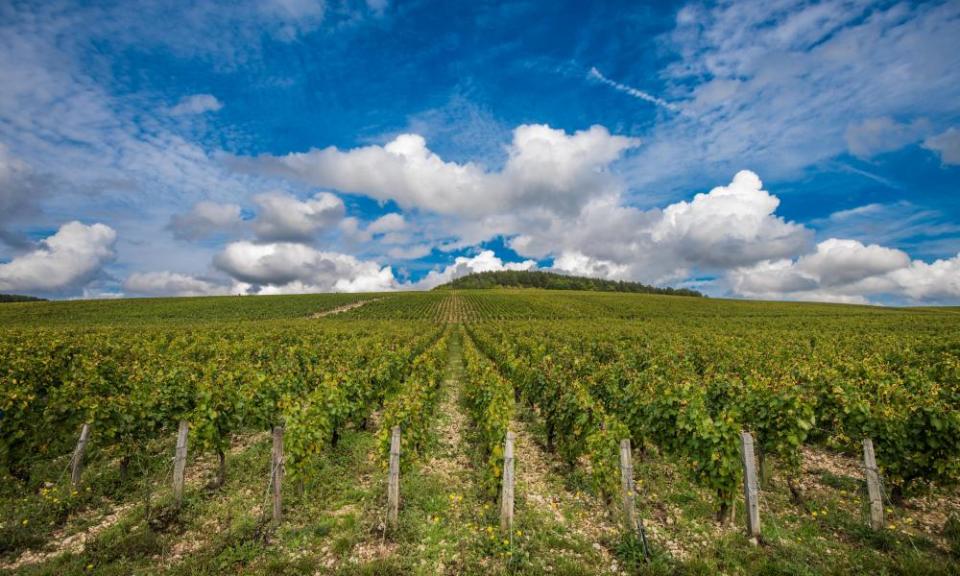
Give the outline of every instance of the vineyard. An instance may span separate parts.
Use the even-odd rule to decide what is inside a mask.
[[[192,298],[85,302],[17,302],[0,306],[0,573],[35,574],[540,574],[960,574],[960,311],[731,301],[670,295],[499,289],[383,294]],[[760,536],[746,532],[745,476],[748,461],[756,467]],[[624,491],[635,499],[641,535],[622,526]],[[501,515],[505,482],[516,499],[507,529]],[[628,483],[622,469],[622,441],[630,440],[633,471]],[[389,481],[400,485],[397,518],[390,517]],[[754,441],[756,460],[743,457],[742,432]],[[864,440],[870,440],[877,466],[864,465]],[[878,480],[879,496],[866,479],[873,472]],[[507,432],[517,440],[505,453]]]

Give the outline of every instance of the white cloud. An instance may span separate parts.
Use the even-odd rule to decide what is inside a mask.
[[[378,218],[367,227],[367,231],[373,234],[392,232],[403,230],[406,226],[406,222],[404,216],[398,213],[389,213]]]
[[[869,118],[857,123],[850,124],[845,131],[845,138],[849,151],[859,158],[869,158],[884,153],[896,150],[920,140],[930,129],[930,123],[924,119],[917,119],[911,122],[900,123],[888,116],[873,118]]]
[[[693,269],[703,272],[720,272],[732,266],[748,265],[765,259],[790,257],[806,249],[812,237],[812,232],[800,225],[785,221],[774,213],[780,200],[763,190],[757,174],[741,170],[728,186],[716,187],[708,193],[696,195],[693,200],[674,203],[663,209],[642,210],[621,204],[618,198],[602,198],[592,201],[573,219],[544,215],[506,223],[503,228],[522,231],[509,242],[510,247],[522,256],[541,258],[553,256],[568,270],[592,271],[607,278],[639,280],[658,284],[681,279]]]
[[[260,209],[254,222],[254,230],[260,240],[271,241],[310,241],[319,232],[336,226],[345,216],[345,206],[338,196],[325,192],[316,193],[310,200],[302,201],[291,195],[281,192],[272,192],[259,195],[253,198]]]
[[[219,233],[227,233],[237,231],[243,223],[240,205],[234,204],[220,204],[213,202],[203,201],[194,205],[188,213],[172,215],[168,227],[176,238],[183,240],[196,240],[206,238]]]
[[[433,247],[428,244],[415,244],[403,247],[393,247],[387,251],[387,255],[391,258],[397,260],[414,260],[429,255],[432,251]]]
[[[748,164],[770,178],[783,179],[801,176],[805,168],[823,163],[848,150],[846,127],[873,118],[892,117],[909,126],[921,118],[955,118],[960,94],[960,67],[956,66],[956,38],[960,37],[960,5],[956,2],[912,3],[898,2],[879,5],[865,0],[826,0],[820,3],[803,0],[747,1],[691,4],[678,13],[675,29],[659,39],[660,49],[673,57],[671,64],[659,72],[663,96],[687,112],[659,120],[645,139],[648,144],[621,167],[632,187],[640,189],[663,188],[668,192],[683,188],[691,179],[705,175],[714,178]],[[909,140],[901,138],[879,143],[886,149]],[[862,154],[873,150],[865,141]]]
[[[22,248],[28,246],[27,240],[21,235],[11,231],[7,227],[20,221],[25,217],[37,213],[39,200],[47,194],[41,178],[36,175],[27,163],[13,156],[5,145],[0,141],[0,241],[15,247]]]
[[[224,295],[233,293],[231,287],[188,275],[166,271],[159,272],[133,273],[123,282],[123,288],[126,293],[147,296],[191,296]]]
[[[801,271],[806,272],[817,278],[821,286],[830,286],[848,284],[873,276],[881,275],[907,266],[910,262],[909,256],[902,251],[874,245],[865,246],[860,242],[852,240],[829,239],[818,244],[815,253],[799,258],[796,268]]]
[[[369,9],[374,13],[378,15],[382,15],[385,11],[389,4],[389,0],[366,0],[366,3]]]
[[[472,257],[457,257],[453,263],[440,270],[432,270],[421,280],[413,286],[417,289],[427,290],[455,279],[474,273],[507,270],[531,270],[537,267],[536,261],[528,260],[521,262],[505,262],[501,259],[491,250],[485,250]]]
[[[246,196],[253,185],[264,186],[251,177],[229,171],[210,142],[197,140],[200,122],[170,116],[162,95],[146,90],[113,89],[125,81],[109,77],[111,62],[109,52],[91,50],[104,30],[137,36],[127,28],[131,14],[148,14],[149,25],[170,30],[173,19],[155,13],[170,10],[150,3],[138,5],[132,12],[128,4],[104,6],[35,4],[3,5],[0,12],[0,118],[4,141],[31,170],[18,179],[22,202],[9,212],[0,207],[0,258],[17,254],[3,251],[3,243],[14,245],[21,253],[31,247],[23,231],[49,228],[52,224],[79,218],[108,223],[121,236],[117,248],[118,268],[141,270],[145,263],[165,269],[198,269],[194,261],[203,251],[175,243],[162,231],[173,213],[182,213],[201,200],[228,204]],[[139,50],[150,50],[149,41],[141,33],[133,44]],[[111,45],[123,50],[125,38],[105,35]],[[218,134],[216,140],[229,146],[231,134]]]
[[[595,126],[571,135],[544,125],[522,125],[515,129],[505,165],[500,172],[491,172],[476,164],[447,162],[427,148],[426,141],[417,134],[402,134],[384,146],[370,146],[344,151],[332,147],[279,157],[261,156],[256,163],[261,169],[299,179],[316,186],[369,196],[379,200],[394,200],[403,208],[420,208],[439,213],[473,216],[535,206],[562,212],[575,212],[591,195],[615,193],[617,185],[607,173],[608,166],[626,150],[639,144],[635,139],[612,135],[604,127]]]
[[[103,224],[85,225],[76,220],[61,226],[58,232],[42,241],[35,249],[6,263],[0,265],[0,291],[9,292],[54,293],[66,293],[81,288],[99,274],[103,267],[114,259],[115,255],[113,248],[116,238],[115,230]]]
[[[215,266],[235,279],[253,286],[252,291],[260,293],[338,292],[376,291],[394,290],[398,287],[390,267],[382,267],[373,261],[362,261],[350,255],[319,251],[302,244],[286,242],[259,244],[246,241],[229,243],[214,259]]]
[[[29,168],[27,164],[17,158],[13,157],[8,148],[5,144],[0,143],[0,184],[3,184],[0,188],[1,199],[6,201],[9,193],[9,183],[14,180],[20,177],[25,173],[29,172]]]
[[[960,254],[953,258],[929,263],[911,259],[905,252],[876,245],[865,245],[857,241],[832,238],[819,243],[814,253],[791,260],[764,261],[752,266],[734,269],[727,274],[727,279],[733,292],[738,295],[757,298],[810,300],[867,303],[870,297],[883,297],[916,302],[951,302],[960,298]]]
[[[202,114],[209,112],[216,112],[223,108],[223,104],[214,96],[209,94],[196,94],[183,97],[175,106],[170,109],[170,114],[174,116],[178,116]]]
[[[685,262],[707,266],[725,267],[796,252],[804,247],[809,239],[809,232],[800,225],[785,221],[773,214],[781,201],[763,189],[759,177],[751,171],[744,170],[737,173],[729,186],[713,188],[708,194],[697,194],[691,202],[682,201],[664,208],[661,219],[652,230],[652,241],[659,245],[672,245]]]
[[[929,137],[923,143],[924,147],[937,153],[941,157],[941,162],[945,165],[960,165],[960,130],[954,127],[951,127],[941,134]]]
[[[591,67],[588,73],[588,77],[598,81],[628,95],[651,103],[665,108],[675,112],[680,110],[677,106],[671,103],[636,88],[619,83],[606,77],[595,67]]]
[[[326,2],[322,0],[267,0],[258,4],[262,13],[275,20],[279,27],[277,37],[282,40],[290,41],[303,34],[312,31],[323,21],[326,10]]]
[[[922,254],[928,251],[933,255],[952,254],[956,249],[938,249],[939,245],[950,241],[950,237],[960,234],[960,224],[953,222],[941,212],[921,207],[905,200],[888,204],[874,203],[834,212],[827,217],[811,221],[810,225],[817,229],[818,236],[825,238],[850,238],[866,243],[885,245],[895,244],[903,248],[909,247],[914,255]]]
[[[337,226],[344,238],[353,243],[360,243],[369,242],[372,238],[372,234],[363,228],[359,219],[355,217],[350,216],[342,219]]]
[[[600,259],[592,258],[578,251],[564,251],[554,259],[552,269],[573,275],[611,279],[623,279],[629,272],[629,266]]]
[[[956,302],[960,297],[960,252],[955,257],[948,259],[940,259],[928,264],[922,261],[916,260],[912,261],[908,267],[896,270],[889,274],[890,278],[898,285],[900,292],[917,301],[927,301]]]

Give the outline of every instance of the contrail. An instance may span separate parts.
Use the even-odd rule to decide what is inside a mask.
[[[591,67],[588,77],[599,81],[617,90],[632,96],[665,108],[675,112],[680,112],[680,108],[676,105],[638,89],[614,81],[606,77],[595,67]]]

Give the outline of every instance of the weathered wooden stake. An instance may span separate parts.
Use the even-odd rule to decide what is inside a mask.
[[[80,481],[82,470],[82,461],[86,446],[89,440],[90,428],[90,424],[84,423],[81,430],[80,436],[71,460],[71,482],[74,487],[78,486]]]
[[[629,438],[621,440],[620,445],[620,462],[624,528],[629,533],[634,533],[637,529],[637,525],[635,505],[635,488],[633,476],[632,453],[631,442]]]
[[[749,432],[741,432],[741,455],[744,473],[744,492],[747,521],[747,533],[752,543],[758,543],[761,534],[760,527],[757,479],[756,464],[753,438]]]
[[[878,530],[882,529],[884,522],[884,514],[879,473],[876,462],[873,444],[871,438],[865,438],[863,442],[865,473],[867,484],[870,508],[870,525],[874,530]]]
[[[173,488],[176,508],[179,509],[182,504],[182,500],[184,485],[184,479],[188,445],[188,438],[189,424],[184,420],[180,420],[179,425],[175,452],[173,478]]]
[[[399,426],[394,426],[392,430],[389,465],[388,492],[388,500],[387,523],[392,528],[396,528],[398,521],[399,499],[400,448],[401,440],[401,432]]]
[[[645,560],[649,560],[649,550],[643,523],[636,513],[635,496],[635,485],[633,472],[631,440],[627,438],[620,441],[620,461],[623,508],[623,519],[625,530],[629,533],[636,533],[642,545]]]
[[[501,508],[500,512],[501,520],[501,530],[508,533],[512,530],[514,513],[514,446],[515,436],[513,432],[507,431],[505,439],[503,471],[501,493]]]
[[[271,469],[272,469],[272,476],[271,480],[273,489],[273,521],[279,523],[282,518],[282,481],[284,473],[283,462],[283,427],[277,425],[273,430],[273,445]]]

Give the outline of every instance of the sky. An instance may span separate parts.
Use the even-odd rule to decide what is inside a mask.
[[[775,0],[701,3],[330,0],[45,2],[0,1],[0,291],[64,299],[427,289],[473,271],[537,269],[700,290],[715,297],[824,301],[894,305],[958,305],[960,296],[960,2],[895,2]]]

